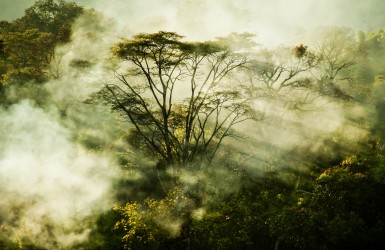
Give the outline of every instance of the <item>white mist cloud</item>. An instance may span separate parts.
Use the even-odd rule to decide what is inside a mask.
[[[19,238],[26,237],[36,243],[51,249],[71,245],[74,241],[84,239],[87,233],[87,226],[84,221],[90,216],[110,208],[113,204],[112,184],[116,174],[112,161],[106,156],[88,152],[71,140],[71,132],[58,122],[58,115],[54,108],[48,111],[35,107],[28,100],[12,106],[9,110],[0,110],[0,136],[2,140],[0,144],[0,212],[0,222],[2,226],[10,229],[10,236]]]
[[[291,37],[302,30],[320,26],[348,26],[355,29],[370,30],[382,28],[385,23],[385,6],[382,0],[366,0],[362,1],[340,0],[293,0],[289,1],[283,0],[242,0],[236,1],[226,0],[111,0],[107,2],[103,0],[72,0],[77,4],[88,8],[92,7],[105,14],[116,19],[129,33],[148,32],[163,30],[176,31],[196,40],[209,39],[227,34],[231,32],[241,32],[245,31],[257,33],[261,42],[274,45],[285,42]],[[25,9],[33,4],[35,0],[0,0],[0,19],[12,20],[23,15]]]
[[[290,1],[282,0],[258,0],[254,1],[244,0],[235,1],[229,0],[161,0],[157,1],[147,0],[112,0],[107,2],[100,0],[81,1],[87,6],[91,6],[111,17],[115,18],[118,22],[130,34],[140,32],[154,32],[160,30],[176,31],[194,40],[211,39],[218,36],[222,36],[232,32],[252,32],[257,34],[260,42],[273,46],[281,43],[285,43],[304,29],[309,29],[320,26],[347,26],[357,29],[369,30],[381,28],[385,23],[385,18],[383,14],[385,7],[380,0],[353,1],[347,0],[327,0],[323,1],[313,0],[294,0]]]
[[[234,1],[229,0],[111,0],[107,2],[102,0],[73,0],[76,4],[89,8],[94,8],[110,17],[114,18],[128,35],[139,32],[154,32],[160,30],[176,31],[194,40],[203,40],[225,35],[231,32],[253,32],[257,34],[259,42],[272,46],[284,43],[302,31],[321,26],[346,26],[367,31],[382,28],[385,24],[385,6],[382,0],[366,0],[362,1],[340,0],[293,0],[289,1],[283,0],[257,0],[253,1],[245,0]],[[23,15],[23,10],[33,4],[35,0],[0,0],[0,19],[12,20]]]

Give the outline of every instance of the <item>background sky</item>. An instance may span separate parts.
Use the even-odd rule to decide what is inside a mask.
[[[94,8],[115,19],[121,27],[130,33],[143,31],[148,32],[160,30],[176,31],[193,39],[208,39],[218,36],[225,35],[231,32],[255,32],[262,42],[269,43],[280,43],[293,37],[307,29],[320,26],[346,26],[366,31],[374,30],[385,27],[385,1],[379,0],[261,0],[172,0],[72,0],[80,5],[89,8]],[[0,0],[0,19],[12,20],[23,15],[24,9],[33,4],[35,0]]]

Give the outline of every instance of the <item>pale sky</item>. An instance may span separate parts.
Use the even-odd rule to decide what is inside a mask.
[[[92,7],[115,19],[122,29],[129,33],[136,32],[150,32],[160,30],[176,31],[194,39],[210,39],[214,37],[225,35],[231,32],[254,32],[263,42],[271,43],[275,41],[279,43],[309,28],[321,26],[346,26],[367,31],[374,30],[385,27],[385,0],[256,0],[155,0],[72,0],[77,3],[88,8]],[[33,4],[34,0],[0,0],[0,19],[12,19],[22,16],[25,8]]]

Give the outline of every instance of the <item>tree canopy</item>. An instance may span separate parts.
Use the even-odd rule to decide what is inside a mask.
[[[48,0],[39,0],[32,6],[26,10],[24,16],[11,22],[2,21],[0,27],[0,38],[1,42],[0,51],[0,66],[3,70],[0,70],[0,82],[7,82],[11,81],[20,82],[34,80],[40,82],[47,80],[50,63],[54,57],[54,50],[57,45],[69,42],[71,35],[71,25],[79,15],[83,12],[83,8],[78,6],[72,2]]]
[[[115,73],[119,82],[106,84],[105,89],[101,93],[107,102],[113,105],[114,109],[124,114],[133,125],[148,150],[154,153],[168,164],[190,164],[198,159],[211,162],[225,137],[234,136],[233,126],[248,119],[258,119],[262,117],[250,108],[247,97],[241,95],[242,88],[231,82],[231,73],[245,65],[247,61],[246,55],[235,52],[220,39],[206,42],[182,42],[182,36],[175,33],[162,31],[150,34],[141,33],[136,35],[131,39],[117,43],[112,50],[113,54],[124,63],[119,63]]]

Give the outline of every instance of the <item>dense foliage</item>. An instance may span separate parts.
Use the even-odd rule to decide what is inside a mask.
[[[317,46],[297,45],[273,49],[257,48],[251,34],[234,34],[204,42],[186,42],[181,35],[172,32],[140,33],[110,45],[111,51],[107,66],[115,78],[104,82],[86,101],[74,103],[93,113],[111,111],[131,127],[113,127],[114,136],[103,140],[86,132],[77,134],[72,138],[89,151],[109,152],[117,158],[123,173],[115,185],[116,205],[106,212],[98,215],[86,241],[75,243],[74,249],[335,249],[381,249],[385,247],[384,233],[385,229],[385,124],[385,29],[368,33],[354,31],[344,28],[331,28],[321,32],[323,36]],[[39,0],[17,20],[0,22],[0,105],[5,109],[23,99],[29,99],[43,106],[51,103],[44,84],[61,77],[51,71],[57,48],[72,42],[73,24],[86,10],[71,2],[48,0]],[[357,134],[336,130],[317,141],[321,146],[304,143],[288,147],[279,144],[271,145],[257,140],[250,148],[264,148],[275,157],[256,159],[256,155],[244,149],[245,136],[237,126],[252,126],[267,119],[273,119],[280,114],[293,112],[301,117],[325,107],[331,103],[341,106],[349,126],[365,131]],[[31,239],[14,238],[0,214],[0,249],[44,249]],[[87,60],[70,61],[70,68],[81,70],[92,69],[93,63]],[[119,123],[110,121],[93,126],[101,128],[114,126]],[[272,105],[262,110],[255,108],[258,101]],[[353,108],[366,111],[364,115],[356,115],[349,110]],[[135,174],[142,177],[137,179],[125,178]],[[269,118],[269,111],[276,112]]]
[[[7,83],[21,84],[32,80],[38,82],[43,82],[51,77],[50,64],[55,55],[55,46],[69,42],[71,35],[71,25],[79,15],[83,12],[83,8],[78,6],[74,3],[62,1],[55,2],[54,0],[42,0],[36,2],[33,6],[27,9],[24,16],[11,22],[1,21],[0,26],[0,87],[3,88]]]

